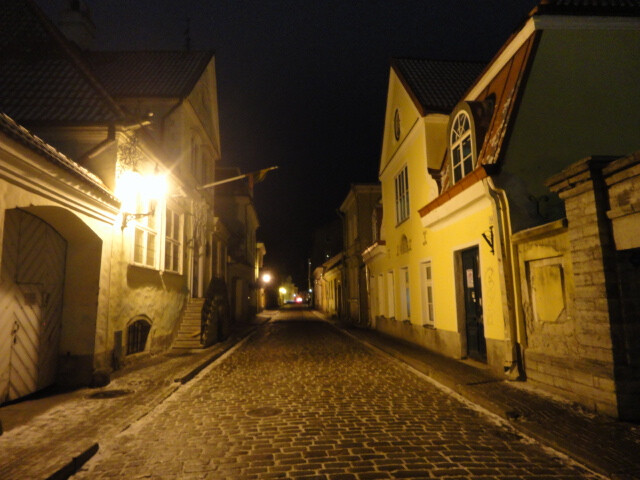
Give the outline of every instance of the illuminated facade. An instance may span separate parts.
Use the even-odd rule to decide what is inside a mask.
[[[212,181],[220,151],[214,57],[211,52],[81,52],[30,2],[9,2],[3,19],[17,18],[21,21],[1,26],[3,51],[0,69],[3,85],[10,85],[0,91],[0,106],[10,116],[3,119],[1,188],[11,194],[3,196],[0,220],[3,226],[2,289],[13,311],[34,313],[20,326],[4,315],[0,321],[0,344],[10,347],[0,350],[0,401],[24,395],[53,383],[88,384],[122,364],[149,353],[163,351],[172,345],[184,309],[190,298],[200,298],[213,275],[226,273],[226,232],[216,224],[213,214],[213,192],[199,190],[198,186]],[[20,370],[8,359],[19,354],[28,364]],[[37,268],[28,269],[19,252],[28,252]],[[38,232],[38,243],[23,233],[26,226]],[[37,256],[51,251],[52,267]],[[37,371],[49,371],[43,379],[29,380]],[[27,54],[34,49],[44,53],[35,60]],[[28,340],[35,347],[17,352]],[[222,245],[213,256],[215,240]],[[31,340],[21,336],[31,330]]]
[[[636,12],[609,5],[584,6],[547,1],[535,9],[482,72],[465,87],[448,112],[417,114],[421,94],[444,92],[433,74],[425,83],[417,83],[418,61],[400,61],[392,65],[380,171],[384,211],[380,239],[362,254],[370,271],[372,322],[377,329],[456,358],[468,358],[485,362],[495,373],[522,378],[599,411],[616,416],[638,418],[638,410],[629,399],[637,397],[639,349],[630,339],[636,334],[631,320],[638,311],[625,286],[620,273],[630,267],[619,259],[631,257],[636,246],[620,241],[615,252],[607,238],[609,217],[619,233],[638,222],[623,209],[609,209],[597,201],[606,190],[597,180],[608,171],[594,154],[617,155],[638,150],[640,95],[630,80],[640,69],[640,24]],[[623,169],[625,173],[606,177],[614,185],[634,170]],[[589,224],[588,217],[598,207],[604,211]],[[638,276],[627,272],[631,282]],[[594,159],[574,164],[580,158]],[[623,198],[612,196],[612,204]],[[457,85],[453,75],[449,85]]]
[[[426,61],[409,59],[396,59],[391,65],[382,151],[379,174],[382,196],[381,208],[373,210],[371,223],[374,240],[364,251],[363,258],[367,268],[370,318],[371,325],[382,332],[439,350],[451,356],[460,357],[460,337],[455,317],[446,313],[451,309],[449,302],[454,301],[444,282],[433,281],[434,276],[450,279],[451,258],[448,263],[441,241],[422,225],[418,208],[439,195],[439,177],[434,172],[439,169],[447,147],[446,141],[449,116],[459,98],[485,65],[475,63]],[[457,242],[471,245],[464,227],[454,234]]]

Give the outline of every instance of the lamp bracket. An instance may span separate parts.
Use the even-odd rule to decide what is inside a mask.
[[[483,238],[490,248],[490,252],[495,255],[494,242],[494,237],[493,226],[492,224],[489,228],[489,233],[488,237],[486,232],[481,233]]]

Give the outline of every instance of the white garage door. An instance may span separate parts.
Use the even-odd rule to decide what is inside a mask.
[[[52,384],[55,379],[60,335],[66,242],[52,227],[33,215],[17,210],[6,211],[3,246],[0,293],[0,402],[22,397]]]

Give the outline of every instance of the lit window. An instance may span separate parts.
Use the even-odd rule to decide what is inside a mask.
[[[165,230],[165,257],[164,270],[180,273],[181,271],[182,245],[181,239],[182,235],[181,220],[181,216],[177,213],[167,206],[165,219],[166,223]]]
[[[427,261],[421,264],[422,274],[422,295],[423,317],[423,323],[429,325],[433,325],[434,323],[433,291],[432,266],[431,261]]]
[[[453,183],[456,183],[473,170],[473,155],[471,129],[470,119],[466,112],[462,111],[457,114],[454,120],[451,130],[451,137],[450,135],[453,175]]]
[[[157,238],[156,201],[143,199],[141,195],[138,195],[136,201],[136,213],[141,216],[136,219],[136,223],[134,237],[134,263],[152,268],[156,268],[157,264]]]
[[[405,166],[395,178],[395,192],[396,214],[397,224],[401,223],[409,217],[409,208],[408,177],[407,166]]]

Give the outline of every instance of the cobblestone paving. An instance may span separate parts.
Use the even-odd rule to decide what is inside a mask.
[[[536,444],[522,439],[396,363],[372,352],[323,322],[307,320],[299,321],[290,318],[298,314],[288,313],[290,321],[277,321],[266,325],[237,350],[175,393],[149,415],[101,447],[100,451],[73,479],[267,479],[276,478],[353,480],[358,479],[416,478],[459,479],[595,479],[599,477],[554,456]]]

